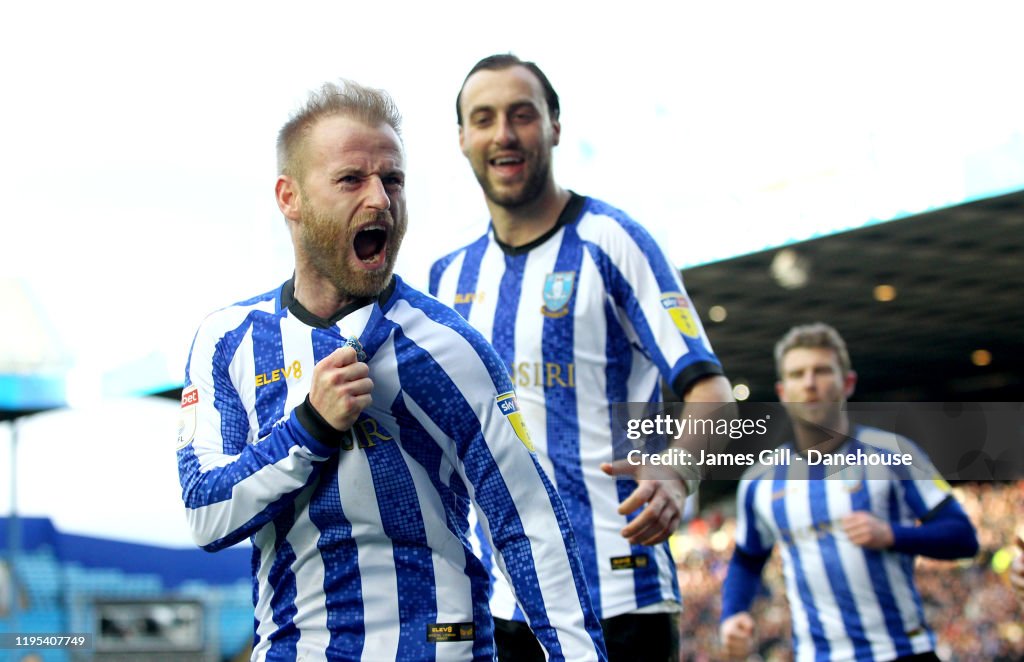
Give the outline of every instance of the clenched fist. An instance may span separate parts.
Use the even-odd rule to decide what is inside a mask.
[[[842,529],[853,543],[865,548],[875,550],[886,550],[894,544],[894,538],[891,526],[871,513],[864,511],[855,511],[842,519]]]
[[[724,620],[720,626],[720,638],[722,647],[727,657],[731,659],[744,659],[750,654],[753,642],[754,630],[754,622],[750,614],[744,611],[736,613]]]
[[[356,350],[349,346],[345,346],[336,350],[315,365],[309,397],[310,404],[332,427],[339,431],[346,431],[353,425],[360,413],[372,403],[373,382],[369,377],[369,368],[366,363],[358,361]]]

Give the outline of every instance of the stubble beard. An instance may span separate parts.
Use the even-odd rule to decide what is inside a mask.
[[[349,225],[307,202],[302,214],[300,240],[307,258],[314,271],[333,285],[341,295],[354,298],[376,297],[387,287],[390,282],[398,252],[407,227],[407,219],[403,210],[400,218],[393,219],[390,211],[368,212],[357,215]],[[355,236],[354,228],[362,227],[371,222],[379,222],[390,228],[387,243],[384,269],[370,271],[351,266],[349,261]]]
[[[829,404],[825,408],[814,411],[808,409],[800,403],[791,403],[786,408],[793,424],[802,427],[807,430],[822,431],[833,433],[838,432],[841,425],[843,403],[834,402]]]
[[[481,170],[475,170],[475,175],[487,199],[497,205],[509,209],[515,209],[526,205],[538,199],[543,192],[550,169],[550,160],[537,160],[537,168],[529,169],[530,161],[526,159],[527,177],[518,188],[509,189],[507,188],[501,189],[489,179],[489,162],[485,160]]]

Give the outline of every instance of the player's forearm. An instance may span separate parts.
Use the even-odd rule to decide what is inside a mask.
[[[770,556],[758,556],[747,554],[737,548],[730,562],[722,589],[722,604],[721,617],[722,621],[735,614],[748,611],[760,586],[762,569]]]
[[[967,516],[955,501],[951,500],[945,503],[927,519],[917,526],[892,525],[893,539],[892,550],[903,553],[926,556],[933,558],[947,560],[974,556],[978,551],[979,545],[975,530]]]
[[[706,374],[686,386],[682,398],[685,403],[681,412],[682,418],[702,421],[711,420],[731,420],[737,416],[738,410],[732,395],[730,381],[721,374]],[[702,451],[713,452],[723,443],[716,438],[716,430],[720,429],[720,425],[678,425],[680,433],[670,440],[669,447],[673,449],[681,449],[696,456]],[[692,494],[698,485],[700,471],[696,466],[670,461],[666,464],[676,470],[683,479],[687,489],[687,495]]]
[[[195,542],[205,550],[214,551],[230,546],[252,535],[293,503],[296,496],[315,476],[319,465],[332,453],[332,449],[311,435],[300,422],[296,411],[282,424],[275,426],[271,434],[256,444],[246,446],[239,455],[229,456],[215,452],[218,444],[206,444],[198,441],[179,455],[179,471],[187,517]]]

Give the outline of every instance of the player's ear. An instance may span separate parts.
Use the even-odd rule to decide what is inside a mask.
[[[556,118],[551,119],[552,131],[552,145],[557,146],[560,141],[560,121]]]
[[[855,371],[851,370],[843,376],[843,388],[845,397],[849,398],[854,392],[857,380],[857,375]]]
[[[780,402],[784,402],[783,395],[783,382],[780,380],[775,382],[775,391],[778,398]]]
[[[278,206],[285,218],[291,221],[299,221],[301,209],[301,195],[298,189],[297,183],[291,176],[281,174],[278,178],[275,185],[275,195]]]
[[[465,142],[465,135],[464,126],[461,124],[459,124],[458,133],[460,150],[464,155],[468,157]]]

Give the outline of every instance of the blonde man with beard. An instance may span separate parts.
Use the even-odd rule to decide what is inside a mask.
[[[488,576],[467,542],[467,513],[472,503],[486,515],[493,544],[505,553],[507,579],[523,597],[551,660],[604,660],[603,645],[565,510],[534,458],[510,379],[492,348],[453,311],[407,285],[391,271],[406,228],[405,159],[398,112],[387,93],[350,83],[323,86],[279,132],[276,200],[294,240],[295,274],[279,288],[211,314],[198,330],[187,365],[177,456],[186,512],[197,544],[212,552],[250,538],[253,544],[254,660],[492,660],[492,621],[487,606]]]

